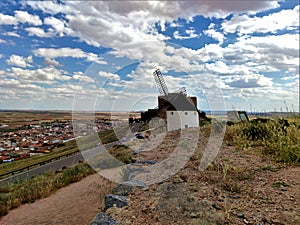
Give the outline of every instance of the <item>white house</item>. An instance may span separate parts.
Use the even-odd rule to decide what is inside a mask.
[[[170,131],[174,130],[187,128],[192,127],[199,127],[199,116],[197,111],[183,111],[169,110],[171,111],[167,111],[167,130]]]
[[[166,121],[167,123],[167,130],[169,131],[187,128],[194,127],[199,127],[199,115],[202,119],[202,114],[197,108],[197,97],[193,96],[187,96],[187,94],[182,92],[176,92],[174,93],[169,93],[166,95],[158,96],[158,107],[154,109],[148,109],[148,111],[141,113],[141,121],[149,121],[153,118],[158,117]]]
[[[180,93],[176,93],[168,99],[169,105],[168,105],[166,110],[167,128],[168,131],[187,128],[192,127],[199,127],[199,116],[198,111],[196,105],[196,98],[189,97],[185,94]]]

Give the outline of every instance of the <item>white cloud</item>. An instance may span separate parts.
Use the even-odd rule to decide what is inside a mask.
[[[146,40],[158,42],[167,38],[162,35],[157,33],[155,26],[158,22],[163,29],[165,21],[172,22],[180,17],[190,20],[193,16],[198,15],[223,17],[232,13],[236,13],[248,11],[258,11],[276,7],[278,6],[277,2],[269,1],[261,1],[254,4],[247,1],[234,1],[225,3],[217,1],[200,1],[193,2],[187,1],[167,1],[163,2],[143,1],[136,1],[123,3],[111,1],[106,1],[102,2],[96,1],[86,2],[68,1],[63,3],[43,2],[33,2],[31,1],[26,3],[35,9],[39,9],[51,14],[66,13],[67,26],[74,31],[73,35],[77,36],[87,43],[98,47],[102,45],[116,49],[128,49],[134,47],[138,50]],[[189,30],[186,33],[191,37],[196,37],[195,31]]]
[[[99,74],[98,75],[103,78],[111,79],[116,80],[120,80],[120,79],[119,75],[112,73],[101,71],[97,73]]]
[[[196,51],[202,62],[206,64],[206,68],[220,74],[239,74],[256,73],[282,71],[282,77],[286,71],[288,71],[293,74],[299,74],[299,34],[284,34],[282,35],[277,35],[257,37],[244,37],[239,39],[238,41],[223,48],[221,46],[214,44],[209,44],[202,48]],[[220,61],[228,66],[226,67],[221,67]]]
[[[294,29],[299,26],[299,5],[294,8],[295,9],[290,9],[284,10],[268,15],[261,17],[251,17],[247,15],[236,15],[228,21],[223,22],[222,27],[225,32],[229,33],[233,33],[237,32],[241,35],[249,34],[257,32],[260,33],[266,33],[270,32],[275,33],[280,30],[289,29]]]
[[[52,59],[47,57],[45,58],[43,63],[46,65],[53,66],[62,66],[59,62],[54,59]]]
[[[225,74],[235,74],[242,71],[238,70],[235,70],[238,68],[235,68],[232,66],[226,64],[222,61],[219,60],[212,63],[209,63],[205,64],[206,69],[211,73],[220,74],[220,75]],[[240,66],[239,66],[240,68],[242,67]]]
[[[202,48],[197,50],[196,54],[199,55],[200,58],[203,63],[208,61],[212,61],[223,59],[225,53],[230,51],[230,49],[226,48],[222,48],[220,45],[216,44],[207,44]]]
[[[173,37],[176,39],[180,39],[178,40],[185,39],[188,37],[184,37],[179,35],[179,31],[175,31],[173,34]]]
[[[199,36],[199,35],[194,32],[196,32],[194,28],[189,28],[191,29],[187,29],[185,32],[192,38],[195,38]]]
[[[299,65],[299,34],[285,34],[283,35],[279,35],[260,37],[253,37],[240,39],[240,41],[233,45],[233,49],[240,50],[243,55],[245,61],[250,61],[254,64],[259,66],[263,65],[267,65],[272,67],[276,70],[280,71],[284,71],[296,72]]]
[[[52,26],[56,31],[60,33],[61,32],[63,32],[65,25],[64,27],[64,22],[63,22],[58,19],[54,17],[48,17],[44,19],[44,24],[46,24]]]
[[[30,14],[26,11],[15,11],[15,15],[13,16],[0,13],[0,24],[11,25],[16,25],[19,23],[27,23],[31,25],[37,26],[42,25],[42,21],[40,20],[39,16]]]
[[[72,79],[77,80],[78,80],[83,83],[94,83],[95,81],[94,79],[88,76],[84,76],[82,72],[78,71],[80,72],[75,72],[73,76],[72,75]]]
[[[22,93],[23,92],[25,88],[25,90],[31,90],[40,91],[42,88],[39,86],[31,84],[25,84],[18,80],[14,79],[9,79],[5,78],[0,80],[0,85],[2,88],[9,89],[22,89]]]
[[[13,66],[12,70],[13,74],[14,77],[19,79],[22,80],[26,80],[31,82],[34,81],[53,81],[56,75],[58,75],[57,71],[51,69],[51,68],[32,70],[26,70],[19,68],[14,68]],[[60,75],[60,72],[59,73]]]
[[[28,5],[32,7],[33,9],[40,10],[46,13],[51,14],[65,13],[69,13],[73,11],[66,5],[65,4],[51,1],[46,2],[44,1],[30,1],[28,2],[23,2],[24,5]]]
[[[64,36],[64,34],[71,35],[73,31],[65,26],[65,21],[60,20],[54,17],[48,17],[44,19],[44,24],[49,25],[54,29],[54,33],[59,35],[60,36]]]
[[[40,81],[36,79],[32,83],[27,80],[20,79],[17,77],[13,78],[5,78],[0,80],[0,94],[3,101],[2,107],[13,109],[33,109],[31,108],[40,109],[70,109],[72,106],[72,102],[74,95],[74,90],[80,90],[80,86],[72,84],[56,84],[50,88],[45,87],[40,85],[41,83],[46,84],[52,84],[55,82],[47,81]],[[29,71],[23,70],[18,72],[24,72],[25,74]]]
[[[205,34],[211,37],[219,42],[219,44],[222,44],[225,38],[224,34],[223,34],[219,32],[218,32],[212,28],[203,32],[205,33]]]
[[[32,56],[28,56],[27,58],[17,55],[11,55],[9,59],[5,61],[8,63],[8,64],[17,66],[22,67],[27,67],[32,65],[28,64],[33,62]]]
[[[189,29],[185,30],[185,35],[181,35],[180,36],[179,31],[175,31],[173,34],[173,36],[175,39],[184,40],[182,39],[187,39],[196,38],[200,36],[194,32],[196,32],[194,28]]]
[[[64,81],[70,80],[71,78],[72,77],[65,75],[67,74],[65,71],[56,69],[55,67],[49,66],[50,67],[46,67],[37,69],[30,69],[32,70],[13,67],[12,66],[11,71],[8,75],[13,78],[21,81],[24,83],[33,83],[31,82],[38,83],[51,84],[55,83],[55,80]]]
[[[23,23],[27,23],[31,25],[37,26],[42,25],[42,22],[38,15],[32,15],[27,12],[28,11],[15,11],[15,18],[19,21],[17,22]]]
[[[3,35],[7,36],[20,37],[20,35],[18,33],[14,32],[3,32]]]
[[[56,35],[58,35],[61,37],[65,35],[66,34],[71,36],[73,31],[69,28],[65,26],[65,22],[58,19],[54,17],[48,17],[44,19],[44,24],[51,26],[46,31],[40,27],[26,27],[25,29],[29,34],[29,36],[36,36],[46,38],[52,37]],[[42,22],[38,16],[34,16],[27,13],[28,12],[21,11],[17,11],[16,16],[18,21],[23,23],[27,22],[31,25],[36,25],[34,26],[40,25],[43,23]],[[20,19],[23,18],[25,19]]]
[[[34,27],[29,27],[24,29],[29,33],[29,36],[35,36],[47,38],[53,36],[53,33],[49,33],[45,32],[42,28]]]
[[[7,15],[0,13],[0,24],[11,25],[15,25],[19,22],[18,21],[15,17],[8,15]]]
[[[263,75],[257,74],[252,74],[250,75],[235,76],[230,80],[225,83],[229,85],[229,86],[237,88],[247,88],[266,87],[272,87],[272,83],[273,83],[271,78],[264,77]]]
[[[102,77],[115,78],[113,85],[119,85],[133,93],[137,90],[153,93],[151,89],[155,84],[152,74],[153,68],[160,67],[166,73],[165,77],[171,90],[184,83],[184,79],[175,78],[167,74],[167,70],[183,71],[187,73],[198,71],[199,85],[203,82],[207,92],[212,91],[216,88],[223,88],[226,96],[252,97],[256,94],[262,96],[267,93],[276,96],[277,80],[263,76],[264,72],[276,72],[274,76],[284,77],[288,75],[280,71],[288,71],[291,78],[299,74],[299,48],[297,35],[281,35],[266,37],[251,37],[246,35],[258,31],[263,33],[294,28],[296,9],[292,11],[275,13],[267,17],[259,18],[255,16],[234,16],[230,21],[224,22],[222,29],[228,33],[237,31],[242,35],[237,41],[223,48],[219,45],[224,42],[224,35],[220,33],[211,25],[205,33],[218,41],[218,44],[209,44],[198,50],[168,46],[164,42],[169,38],[158,33],[156,27],[158,23],[163,31],[166,22],[173,23],[175,28],[181,25],[174,23],[178,18],[184,18],[191,21],[194,15],[224,17],[232,13],[237,14],[251,11],[256,12],[271,8],[276,8],[279,4],[274,1],[259,1],[254,3],[250,1],[229,1],[225,4],[221,1],[136,1],[123,3],[111,1],[93,1],[85,2],[71,1],[59,2],[29,1],[21,4],[28,4],[47,13],[44,23],[50,28],[32,27],[25,28],[31,36],[48,37],[70,35],[97,47],[103,46],[112,48],[111,57],[127,57],[131,59],[144,60],[137,70],[129,75],[132,80],[123,80],[118,75],[111,73],[101,73]],[[71,97],[74,92],[70,91],[80,87],[73,85],[59,85],[58,80],[66,80],[73,82],[89,78],[80,73],[75,73],[71,76],[66,76],[64,71],[55,69],[60,63],[55,59],[62,57],[70,57],[84,59],[91,61],[99,60],[95,53],[89,53],[77,48],[40,48],[34,50],[34,54],[45,58],[43,63],[53,66],[34,70],[11,70],[15,73],[12,76],[25,82],[36,82],[54,84],[48,91],[50,96],[65,97]],[[194,37],[198,36],[194,29],[189,29],[184,33],[173,33],[176,37],[181,39]],[[0,22],[15,25],[17,21],[0,13]],[[282,96],[288,96],[286,87],[282,87]],[[188,88],[195,90],[195,82],[190,82]],[[291,21],[286,20],[287,13],[291,13]],[[87,95],[95,90],[85,90]],[[275,20],[280,25],[275,27]],[[126,97],[133,96],[127,93]],[[41,93],[44,97],[49,95]],[[123,99],[121,93],[119,98]]]
[[[64,26],[74,31],[72,35],[77,37],[89,44],[97,47],[102,46],[114,48],[111,54],[117,57],[128,57],[132,59],[143,60],[151,60],[155,59],[163,64],[168,68],[172,68],[178,71],[186,70],[187,72],[197,68],[204,67],[198,63],[206,60],[200,52],[195,52],[179,50],[185,54],[181,56],[178,50],[172,55],[166,55],[166,46],[162,41],[168,38],[156,32],[155,24],[160,23],[162,30],[166,21],[171,23],[180,17],[190,20],[195,15],[213,16],[222,17],[233,13],[237,13],[249,11],[259,11],[279,6],[276,2],[269,2],[265,1],[254,4],[247,2],[236,1],[225,4],[221,2],[212,2],[204,1],[199,4],[199,2],[182,1],[176,2],[171,1],[161,2],[152,2],[138,1],[124,3],[107,1],[103,2],[78,2],[68,1],[63,4],[50,2],[48,6],[45,2],[28,2],[33,8],[42,10],[46,12],[54,15],[60,12],[65,14],[65,21],[58,21],[53,17],[49,17],[44,21],[53,27],[57,27],[55,31],[62,32]],[[188,29],[185,36],[175,32],[174,36],[181,39],[186,38],[198,37],[194,29]],[[213,50],[209,54],[205,53],[207,59],[218,57],[222,60],[224,49],[220,51]],[[211,26],[207,34],[218,40],[222,43],[224,37],[222,34],[214,31]],[[50,53],[43,53],[44,57],[54,58]],[[235,55],[234,50],[231,55]],[[75,52],[74,57],[78,57]]]
[[[287,80],[285,81],[293,80],[291,81],[298,80],[299,80],[299,75],[297,74],[298,75],[288,76],[281,78],[281,80]]]
[[[146,42],[151,41],[157,41],[165,39],[164,35],[158,34],[153,28],[151,33],[151,28],[146,24],[140,24],[137,27],[135,24],[138,17],[129,21],[126,19],[119,18],[119,16],[113,15],[108,15],[102,12],[98,12],[99,15],[88,14],[68,15],[69,25],[74,31],[76,35],[89,44],[98,47],[102,45],[116,49],[126,49],[133,48],[137,49]]]
[[[176,28],[184,26],[178,23],[172,22],[169,26],[173,28]]]
[[[104,12],[113,12],[121,16],[127,16],[133,12],[147,12],[148,16],[153,15],[153,17],[159,17],[171,22],[178,17],[186,18],[190,18],[196,14],[201,14],[205,16],[225,16],[231,13],[237,13],[253,11],[260,11],[272,8],[275,8],[279,6],[276,1],[260,1],[253,5],[253,2],[243,1],[230,1],[225,4],[220,1],[168,1],[162,2],[152,1],[148,1],[118,2],[111,1],[103,2],[86,2],[82,3],[74,2],[65,2],[65,4],[53,2],[46,2],[42,1],[38,2],[34,1],[25,2],[34,9],[38,9],[51,14],[80,12],[88,12],[91,14],[97,14],[101,10]]]
[[[98,57],[96,54],[92,53],[87,53],[78,48],[71,48],[67,47],[65,48],[40,48],[33,51],[36,56],[41,56],[47,58],[51,58],[51,59],[59,57],[66,57],[81,58],[85,58],[89,61],[95,61],[99,58]]]

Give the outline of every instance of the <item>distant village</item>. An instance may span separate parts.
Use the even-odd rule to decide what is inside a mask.
[[[0,163],[11,162],[31,157],[36,155],[49,153],[55,148],[62,146],[67,142],[76,139],[74,138],[72,122],[71,120],[60,121],[56,121],[46,122],[41,122],[37,124],[24,125],[21,127],[14,129],[9,129],[8,125],[4,124],[0,124]],[[95,120],[95,123],[92,125],[87,125],[83,122],[80,129],[90,131],[97,132],[101,130],[112,129],[112,123],[104,120]]]

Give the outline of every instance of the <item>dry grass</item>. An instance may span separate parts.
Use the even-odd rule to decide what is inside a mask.
[[[39,175],[28,180],[21,181],[13,183],[6,187],[1,187],[0,202],[0,216],[5,216],[10,209],[16,208],[23,204],[27,203],[31,203],[39,199],[44,198],[48,196],[57,190],[70,184],[78,181],[90,174],[94,173],[94,170],[85,163],[78,164],[79,165],[55,172],[49,172]]]
[[[291,165],[300,165],[300,117],[296,117],[288,121],[288,120],[278,118],[274,120],[270,120],[263,122],[256,120],[251,121],[247,123],[242,123],[236,124],[227,128],[226,142],[232,145],[238,146],[240,148],[258,152],[263,155],[272,157],[275,161],[280,162]]]

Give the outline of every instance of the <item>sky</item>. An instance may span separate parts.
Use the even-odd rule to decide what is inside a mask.
[[[259,0],[240,1],[236,0],[224,1],[190,1],[13,1],[4,0],[0,2],[0,109],[72,110],[121,111],[143,110],[156,107],[159,93],[155,85],[153,73],[158,67],[161,71],[169,91],[174,93],[184,86],[188,95],[198,96],[198,108],[203,111],[218,110],[245,110],[249,112],[290,111],[299,112],[299,0],[291,1],[263,1]]]

